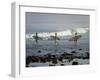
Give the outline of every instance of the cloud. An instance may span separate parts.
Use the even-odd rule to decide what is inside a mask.
[[[37,13],[27,12],[26,15],[26,33],[41,32],[50,32],[59,31],[63,31],[71,29],[76,29],[80,27],[81,28],[84,28],[89,27],[89,16],[87,15],[82,15],[68,14],[61,14],[47,13]],[[80,33],[81,32],[85,33],[83,32],[86,32],[81,29],[76,30]],[[70,34],[69,31],[68,34]],[[77,27],[78,25],[79,27]]]

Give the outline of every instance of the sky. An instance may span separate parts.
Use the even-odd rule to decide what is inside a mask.
[[[42,32],[51,32],[62,31],[74,29],[79,29],[77,30],[82,31],[83,28],[83,30],[85,29],[89,29],[89,15],[83,15],[69,14],[62,14],[48,13],[38,13],[26,12],[25,17],[26,15],[26,33]]]

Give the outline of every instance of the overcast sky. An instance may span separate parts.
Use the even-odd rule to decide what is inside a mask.
[[[27,12],[26,15],[26,33],[41,32],[49,32],[62,31],[70,29],[80,28],[80,27],[84,28],[88,28],[89,26],[89,16],[87,15],[75,15],[71,14],[73,15],[69,14],[57,14],[51,13],[53,14],[49,13],[37,13]]]

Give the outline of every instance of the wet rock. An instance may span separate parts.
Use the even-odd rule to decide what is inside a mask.
[[[68,52],[64,52],[63,54],[68,54]]]
[[[64,66],[66,64],[61,64],[59,65]]]
[[[78,65],[79,63],[75,61],[71,63],[73,64],[71,65]]]
[[[83,50],[81,48],[78,50]]]
[[[86,52],[86,58],[89,59],[90,57],[90,56],[89,52]]]
[[[51,53],[47,54],[48,59],[49,58],[53,57],[52,56]]]
[[[64,53],[60,55],[64,57],[68,54],[67,52],[64,52]]]
[[[53,55],[51,56],[55,58],[56,56],[57,55]]]
[[[51,62],[52,60],[53,59],[47,58],[47,62]]]
[[[53,64],[57,64],[57,59],[53,59],[52,62]]]
[[[32,57],[30,56],[29,55],[26,59],[26,63],[27,61],[31,62],[32,61]]]
[[[70,58],[69,57],[68,62],[70,62],[74,59],[72,58]]]
[[[58,60],[62,62],[63,62],[63,57],[59,57]]]
[[[78,53],[76,51],[72,51],[71,53]]]
[[[47,58],[45,57],[40,57],[39,60],[40,58],[40,62],[44,63],[47,62]]]
[[[49,66],[56,66],[53,64],[49,64]]]
[[[29,55],[26,59],[26,67],[29,67],[29,65],[32,61],[32,57],[30,56]]]
[[[39,57],[37,56],[32,56],[32,62],[39,62]]]
[[[38,53],[41,53],[41,50],[38,50]]]

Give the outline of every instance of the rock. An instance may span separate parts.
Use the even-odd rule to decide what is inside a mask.
[[[64,66],[66,64],[61,64],[59,65]]]
[[[81,48],[78,50],[83,50]]]
[[[37,56],[32,56],[32,62],[39,62],[39,57]]]
[[[53,59],[52,62],[53,64],[57,64],[57,59]]]
[[[29,55],[26,59],[26,67],[29,67],[29,65],[32,61],[32,57],[30,56]]]
[[[50,52],[48,55],[47,53],[47,57],[50,59],[52,56]]]
[[[69,57],[68,62],[70,62],[74,59],[72,58],[70,58]]]
[[[89,56],[89,52],[86,52],[87,56]]]
[[[73,63],[72,61],[72,65],[78,65],[78,62],[74,61]]]
[[[89,59],[90,57],[90,56],[89,52],[85,52],[85,56],[81,57],[84,59]]]
[[[49,64],[49,66],[56,66],[53,64]]]
[[[62,53],[65,54],[69,54],[66,52]]]
[[[62,62],[63,62],[63,57],[59,57],[58,60]]]
[[[38,50],[38,53],[41,53],[41,50]]]
[[[40,57],[39,59],[41,60],[39,61],[45,63],[47,60],[47,58],[45,57]]]
[[[53,55],[51,56],[55,58],[56,56],[57,55]]]
[[[72,51],[71,53],[76,53],[76,51]]]

